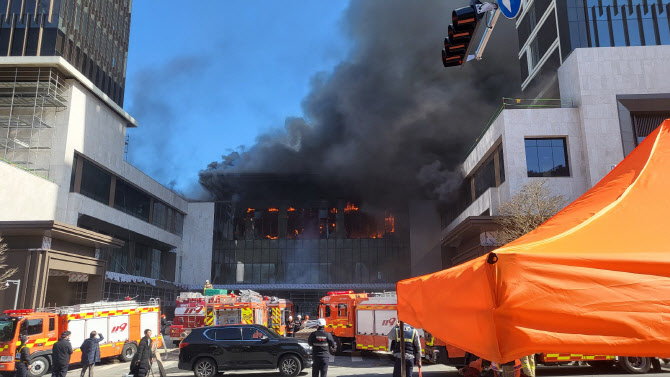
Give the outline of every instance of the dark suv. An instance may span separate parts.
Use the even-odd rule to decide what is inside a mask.
[[[192,370],[196,377],[212,377],[219,372],[230,370],[255,369],[279,369],[282,376],[295,376],[312,364],[311,349],[305,341],[293,338],[284,338],[272,330],[260,325],[227,325],[223,326],[207,327],[194,329],[186,338],[181,341],[178,368],[184,370]]]

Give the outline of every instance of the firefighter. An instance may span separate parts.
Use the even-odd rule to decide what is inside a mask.
[[[289,316],[288,319],[288,321],[286,323],[286,337],[295,337],[295,322],[293,318],[293,316]]]
[[[303,327],[304,321],[303,323],[302,317],[299,313],[297,316],[296,327],[294,332],[296,333],[302,329]]]
[[[412,377],[413,366],[416,364],[420,369],[421,365],[421,347],[420,338],[417,330],[407,324],[404,324],[405,358],[406,377]],[[389,332],[388,337],[391,342],[391,349],[395,358],[393,377],[401,377],[401,359],[400,330],[398,324],[396,327]]]
[[[535,369],[536,367],[535,356],[533,353],[532,355],[521,357],[520,362],[522,366],[522,370],[523,374],[527,377],[535,377]]]
[[[326,322],[324,318],[317,319],[317,330],[309,335],[308,342],[312,349],[313,364],[312,367],[312,377],[327,377],[328,364],[330,356],[329,350],[335,347],[335,343],[331,334],[325,331]]]
[[[26,335],[21,335],[20,339],[21,343],[20,347],[17,350],[15,361],[15,377],[26,377],[28,372],[31,368],[29,363],[30,355],[30,350],[27,346],[28,339]]]
[[[213,289],[213,285],[208,281],[210,280],[206,280],[206,282],[204,286],[204,288],[203,295],[204,293],[207,289]]]

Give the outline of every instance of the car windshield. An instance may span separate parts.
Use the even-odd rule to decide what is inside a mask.
[[[282,337],[272,329],[270,328],[264,328],[264,331],[268,333],[271,338],[275,338],[276,339]]]
[[[10,341],[14,338],[16,326],[17,318],[0,318],[0,342],[5,342]]]

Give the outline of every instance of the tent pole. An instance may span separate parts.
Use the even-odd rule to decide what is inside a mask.
[[[400,339],[399,340],[400,344],[401,364],[401,377],[412,377],[410,376],[406,376],[406,359],[405,350],[404,327],[404,322],[400,320],[399,325],[399,335]]]

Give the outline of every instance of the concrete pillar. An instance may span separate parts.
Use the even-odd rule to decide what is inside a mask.
[[[287,210],[288,208],[288,204],[284,203],[283,203],[279,206],[278,223],[278,239],[286,239],[287,233],[287,218],[288,214]]]
[[[344,212],[345,202],[344,200],[338,200],[337,204],[336,225],[335,234],[335,238],[345,238]]]

